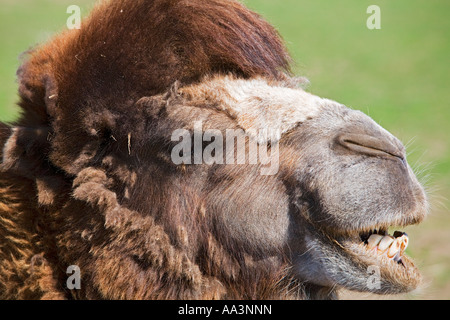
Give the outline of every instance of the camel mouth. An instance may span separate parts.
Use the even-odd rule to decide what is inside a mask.
[[[376,266],[380,269],[381,275],[390,284],[386,287],[386,292],[397,293],[408,292],[416,289],[422,280],[422,276],[410,257],[404,253],[409,243],[409,237],[404,231],[395,231],[390,235],[388,230],[383,228],[379,228],[368,231],[363,231],[358,233],[351,237],[338,241],[341,248],[345,250],[352,258],[352,260],[363,266],[370,270],[370,267]]]
[[[410,259],[406,256],[405,251],[409,243],[409,237],[407,233],[402,231],[394,231],[391,235],[386,228],[375,228],[368,231],[367,230],[359,232],[340,240],[335,239],[342,246],[347,249],[350,249],[352,253],[357,255],[358,258],[375,263],[379,263],[382,262],[391,266],[397,265],[398,267],[407,268],[410,264]]]
[[[391,236],[386,229],[375,229],[368,232],[363,232],[359,234],[360,241],[360,246],[370,254],[377,257],[383,257],[405,267],[402,259],[405,251],[409,243],[409,239],[408,235],[404,232],[400,231],[395,231]]]

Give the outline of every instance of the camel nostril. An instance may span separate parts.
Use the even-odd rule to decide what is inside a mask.
[[[403,147],[397,145],[391,142],[386,139],[376,137],[364,134],[356,134],[346,133],[344,134],[340,134],[337,138],[338,143],[346,148],[355,152],[365,154],[371,156],[380,156],[384,157],[389,156],[398,158],[405,164],[406,162]]]

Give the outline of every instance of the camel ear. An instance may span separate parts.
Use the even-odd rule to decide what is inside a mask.
[[[15,123],[16,125],[12,127],[2,123],[0,125],[0,146],[3,150],[1,155],[2,161],[0,165],[0,170],[4,172],[10,172],[25,177],[35,177],[37,172],[42,171],[42,164],[45,160],[49,150],[49,142],[48,138],[50,134],[49,121],[49,114],[56,108],[57,89],[51,66],[51,57],[41,53],[35,54],[32,50],[22,54],[22,58],[25,57],[24,61],[17,72],[19,87],[18,91],[20,99],[18,104],[22,110],[20,118]]]
[[[8,139],[11,133],[11,127],[4,123],[0,122],[0,160],[3,156],[3,147],[5,143]]]
[[[46,55],[46,50],[42,50],[37,53],[29,52],[22,54],[22,56],[27,56],[26,60],[22,63],[17,72],[19,86],[18,91],[20,99],[19,104],[22,110],[22,114],[19,123],[26,126],[38,126],[47,125],[49,121],[49,115],[52,115],[56,110],[58,94],[57,84],[53,72],[51,54]]]
[[[0,166],[0,171],[11,173],[23,177],[33,179],[43,174],[48,166],[46,159],[49,149],[48,137],[50,136],[50,132],[49,128],[45,127],[30,128],[24,127],[16,127],[8,128],[6,125],[2,124],[2,131],[9,130],[10,133],[3,146],[2,162]]]
[[[0,166],[0,172],[7,173],[14,176],[24,178],[35,183],[37,199],[39,204],[47,206],[54,204],[59,191],[66,186],[63,177],[56,172],[48,161],[47,157],[50,150],[50,142],[51,132],[49,128],[45,127],[27,128],[29,127],[9,127],[0,122],[0,142],[5,141],[3,146],[2,159]],[[6,132],[9,132],[9,137],[5,138]]]

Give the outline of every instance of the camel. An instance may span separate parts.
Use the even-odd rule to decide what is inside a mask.
[[[293,75],[290,69],[291,59],[278,32],[258,15],[235,0],[120,0],[100,2],[78,30],[67,30],[28,52],[18,72],[21,117],[12,124],[0,124],[0,299],[336,299],[340,288],[380,294],[392,294],[413,291],[421,282],[420,272],[404,251],[410,238],[401,230],[389,235],[390,229],[420,223],[428,213],[427,196],[407,162],[403,143],[363,113],[306,91],[304,79]]]

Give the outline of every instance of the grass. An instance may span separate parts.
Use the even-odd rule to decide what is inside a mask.
[[[437,279],[437,283],[432,283],[434,298],[450,298],[450,238],[449,234],[450,221],[448,213],[449,202],[447,198],[450,190],[450,65],[449,60],[450,0],[379,0],[375,1],[357,0],[326,1],[322,0],[243,0],[248,6],[258,12],[275,25],[285,40],[295,62],[293,70],[296,74],[308,77],[311,82],[310,91],[318,95],[332,99],[364,112],[409,145],[408,160],[418,171],[432,191],[432,199],[437,199],[431,215],[420,231],[413,231],[421,241],[410,254],[421,259],[430,280]],[[0,0],[0,121],[10,121],[17,117],[15,72],[19,65],[19,54],[37,43],[46,40],[55,32],[64,29],[67,17],[66,8],[72,4],[80,5],[84,15],[93,4],[93,0],[24,0],[20,1]],[[377,4],[381,9],[381,30],[370,30],[366,28],[367,6]],[[438,242],[445,249],[437,251],[430,249],[432,241]],[[435,239],[424,232],[439,234],[440,238]]]

